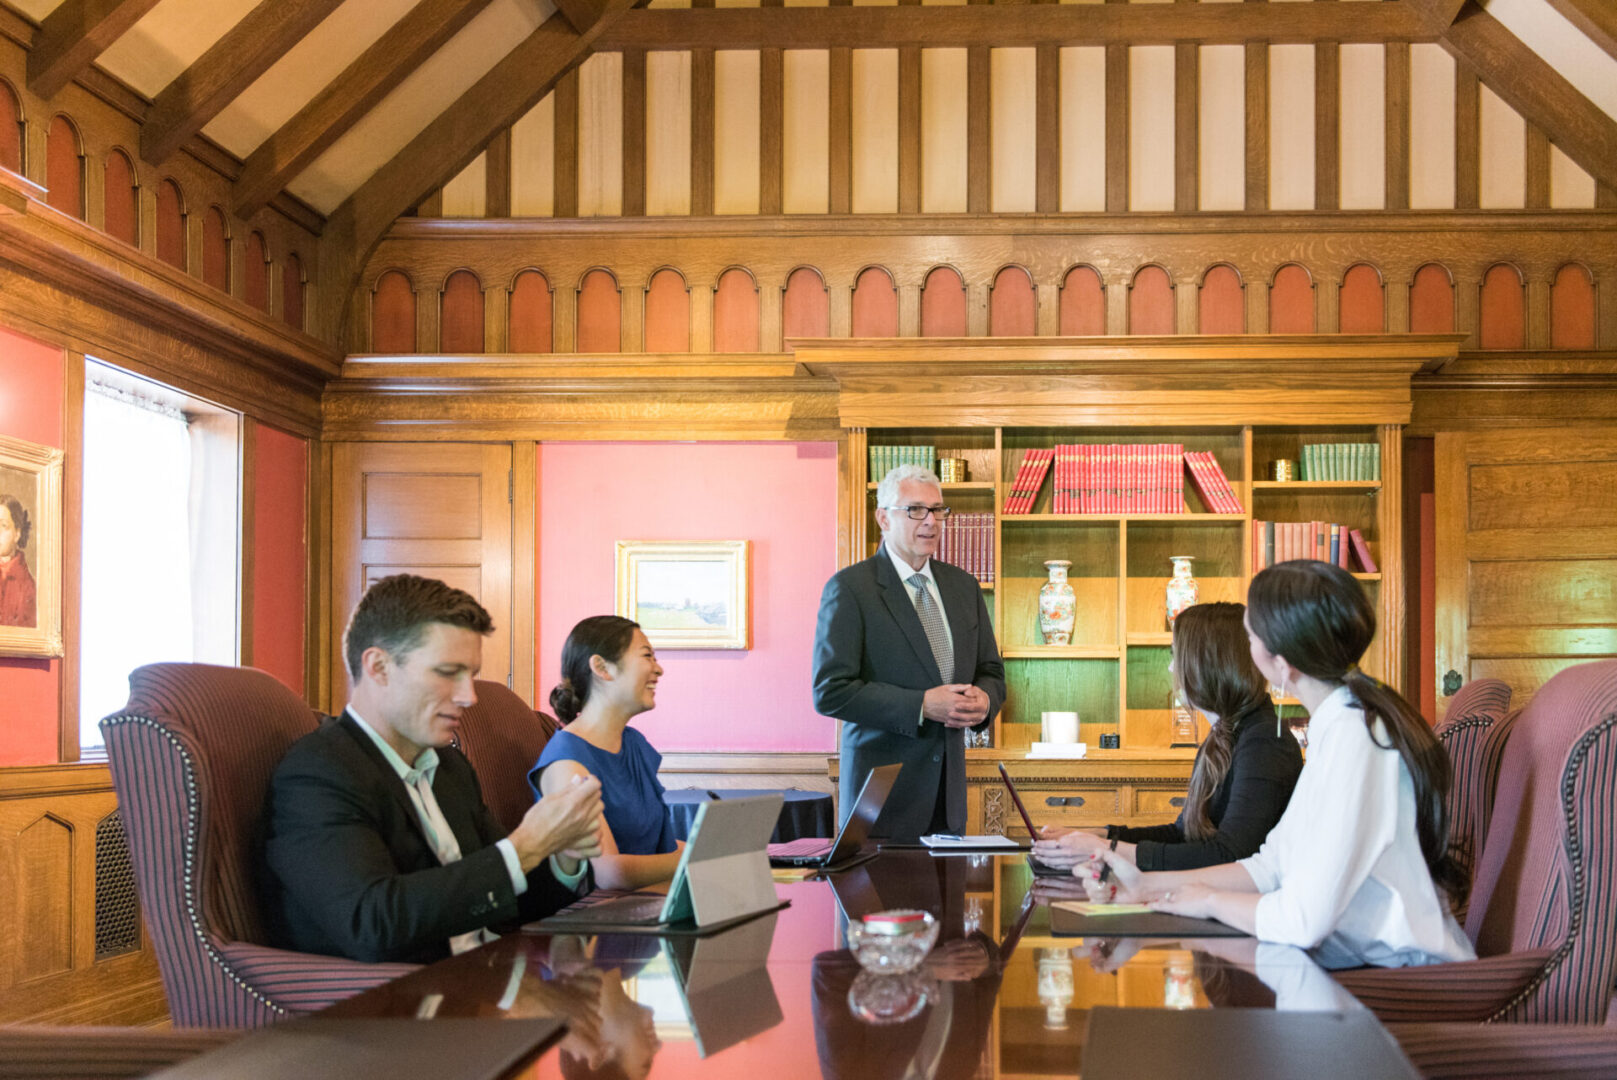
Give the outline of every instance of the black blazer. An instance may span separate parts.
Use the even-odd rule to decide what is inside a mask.
[[[425,835],[404,784],[357,721],[347,715],[327,720],[292,746],[274,773],[266,812],[265,863],[261,887],[266,926],[273,943],[290,949],[369,961],[431,962],[449,955],[449,937],[498,924],[545,917],[577,898],[556,880],[546,860],[528,874],[528,890],[518,898],[497,842],[506,835],[484,805],[474,770],[457,748],[441,748],[432,790],[464,853],[461,861],[441,866]]]
[[[990,722],[1005,700],[1004,671],[981,588],[973,575],[933,558],[931,565],[953,642],[954,671],[940,674],[907,586],[901,581],[884,544],[875,555],[834,574],[822,592],[814,649],[813,690],[816,711],[844,722],[840,744],[840,805],[843,816],[850,813],[867,774],[877,766],[900,762],[903,767],[877,827],[881,836],[914,837],[926,832],[942,784],[949,830],[962,833],[965,825],[965,776],[963,731],[920,720],[924,692],[945,683],[972,683],[988,694],[990,711],[980,728]]]

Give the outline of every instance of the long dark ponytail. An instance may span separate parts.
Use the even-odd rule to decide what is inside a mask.
[[[1267,681],[1251,658],[1243,622],[1244,604],[1219,602],[1194,605],[1177,615],[1173,630],[1174,679],[1188,705],[1215,714],[1221,719],[1214,724],[1198,753],[1189,784],[1184,819],[1185,837],[1192,841],[1208,840],[1218,832],[1207,811],[1217,791],[1231,769],[1238,717],[1267,704]]]
[[[1375,613],[1360,584],[1346,570],[1322,561],[1300,560],[1278,563],[1254,576],[1248,594],[1248,624],[1270,653],[1283,657],[1292,667],[1322,682],[1346,684],[1362,708],[1373,740],[1379,718],[1390,742],[1377,744],[1399,751],[1413,782],[1418,840],[1434,883],[1456,902],[1464,898],[1468,882],[1466,871],[1449,848],[1447,799],[1452,783],[1452,769],[1446,753],[1419,712],[1393,688],[1361,672],[1356,664],[1372,642],[1376,627]]]

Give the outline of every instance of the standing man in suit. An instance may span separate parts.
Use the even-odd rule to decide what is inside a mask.
[[[843,722],[840,753],[840,807],[847,817],[870,770],[877,766],[899,762],[903,767],[878,825],[882,835],[909,838],[936,832],[963,833],[965,821],[964,729],[986,727],[1005,700],[1004,672],[981,588],[972,574],[933,559],[950,508],[943,504],[941,484],[930,470],[909,464],[891,470],[878,485],[876,517],[884,540],[874,556],[834,574],[823,590],[814,649],[813,686],[816,710]]]
[[[378,581],[360,600],[344,637],[353,688],[347,709],[292,745],[273,775],[266,815],[264,910],[272,940],[286,948],[368,961],[431,962],[486,941],[490,925],[541,918],[572,902],[589,879],[587,859],[599,854],[602,805],[599,782],[589,777],[536,804],[508,836],[483,804],[475,771],[451,741],[462,711],[476,703],[473,680],[481,666],[481,639],[494,629],[489,614],[471,595],[435,580],[398,574]]]

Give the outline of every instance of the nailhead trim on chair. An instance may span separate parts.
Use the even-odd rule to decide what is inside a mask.
[[[139,723],[159,732],[178,751],[182,764],[186,791],[188,820],[184,838],[184,873],[185,907],[194,935],[208,956],[229,979],[259,1003],[280,1016],[292,1016],[292,1012],[277,1004],[243,979],[237,973],[212,944],[198,914],[195,881],[197,836],[200,808],[196,782],[196,769],[188,748],[165,726],[148,717],[117,715],[101,721],[102,726],[126,723]]]

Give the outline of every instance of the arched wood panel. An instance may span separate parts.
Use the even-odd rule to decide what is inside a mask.
[[[722,353],[737,352],[756,352],[759,348],[759,307],[757,286],[751,274],[740,268],[732,268],[721,275],[714,296],[714,351]]]
[[[206,284],[222,291],[229,291],[229,272],[230,260],[228,226],[222,210],[216,206],[210,206],[204,214],[203,225],[203,279]]]
[[[23,174],[23,115],[18,97],[8,82],[0,79],[0,167],[19,174]]]
[[[789,275],[783,297],[782,328],[784,338],[829,337],[830,333],[829,298],[823,279],[816,269],[801,266]]]
[[[516,276],[511,289],[509,311],[508,350],[515,353],[550,353],[553,349],[553,296],[548,280],[539,270],[523,270]]]
[[[930,270],[924,281],[921,294],[921,337],[964,337],[967,332],[967,311],[965,286],[959,273],[951,267],[941,266]]]
[[[1064,336],[1098,336],[1104,334],[1106,320],[1104,288],[1099,273],[1089,266],[1077,266],[1070,269],[1065,277],[1060,298],[1060,333]]]
[[[269,305],[268,288],[268,252],[266,242],[262,234],[255,230],[249,233],[246,244],[243,289],[244,300],[254,307],[267,313]],[[412,321],[411,338],[412,344],[414,331]]]
[[[1522,349],[1525,345],[1525,292],[1522,278],[1516,267],[1502,263],[1489,268],[1482,279],[1479,314],[1479,346],[1484,349]]]
[[[1551,347],[1558,349],[1596,349],[1595,308],[1595,292],[1593,280],[1587,268],[1577,264],[1567,264],[1557,272],[1551,287]]]
[[[1175,333],[1174,288],[1166,271],[1160,267],[1149,264],[1137,271],[1130,290],[1128,333],[1134,335],[1170,335]]]
[[[1202,280],[1198,297],[1198,327],[1201,334],[1242,334],[1246,329],[1244,288],[1239,273],[1233,268],[1225,263],[1208,268]]]
[[[47,135],[46,170],[47,203],[54,208],[80,219],[84,218],[83,179],[83,153],[79,133],[73,122],[62,113],[52,118]]]
[[[576,352],[621,352],[621,302],[617,281],[613,274],[602,268],[587,272],[580,284],[577,301]]]
[[[1310,273],[1302,266],[1293,263],[1282,266],[1275,274],[1270,291],[1270,332],[1280,334],[1313,334],[1316,328],[1314,284]]]
[[[1339,293],[1339,330],[1344,334],[1382,333],[1386,329],[1384,290],[1381,276],[1374,266],[1362,263],[1351,267],[1344,276]]]
[[[371,352],[384,354],[407,354],[416,352],[416,298],[412,282],[402,271],[392,270],[381,275],[375,285],[372,298]]]
[[[852,336],[857,337],[899,337],[897,293],[890,274],[882,267],[866,267],[856,278],[852,300]]]
[[[130,245],[138,245],[138,185],[134,168],[129,158],[122,151],[114,149],[107,156],[104,167],[103,186],[103,212],[105,233]]]
[[[681,353],[690,351],[690,298],[688,285],[680,272],[672,268],[662,268],[653,275],[647,287],[645,317],[645,348],[648,353]]]
[[[997,273],[990,293],[989,316],[989,332],[991,336],[1034,336],[1037,332],[1036,294],[1029,274],[1023,267],[1013,265],[1004,267]]]
[[[1428,263],[1417,270],[1410,287],[1410,330],[1415,333],[1453,333],[1455,325],[1455,306],[1453,280],[1445,267],[1436,263]]]
[[[282,270],[283,288],[282,292],[283,302],[282,318],[285,323],[301,331],[305,326],[305,310],[306,284],[300,256],[293,251],[286,256]]]
[[[475,273],[462,269],[451,273],[445,282],[441,296],[440,327],[440,351],[451,354],[475,354],[484,352],[484,300],[481,282]]]
[[[163,261],[182,270],[187,268],[185,236],[186,214],[182,190],[174,180],[165,178],[159,186],[157,194],[156,243],[157,255]]]

